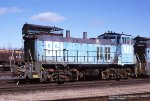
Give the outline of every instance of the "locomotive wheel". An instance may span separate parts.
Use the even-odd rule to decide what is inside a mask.
[[[78,80],[85,80],[85,71],[80,71],[79,74],[78,78],[80,79]]]
[[[58,75],[53,76],[53,80],[56,81],[60,80],[60,81],[69,81],[70,80],[69,77],[67,75],[59,75],[59,77],[58,77]],[[58,79],[59,78],[59,79]]]
[[[126,70],[124,70],[124,79],[128,79],[128,74]]]

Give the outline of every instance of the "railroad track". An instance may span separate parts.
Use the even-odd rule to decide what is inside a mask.
[[[61,99],[55,100],[51,100],[54,101],[149,101],[150,99],[150,93],[139,93],[135,94],[127,94],[121,95],[107,96],[100,96],[90,97],[76,98]]]
[[[0,86],[0,95],[1,93],[0,99],[2,100],[4,99],[11,100],[13,99],[14,101],[19,100],[17,101],[24,100],[31,100],[31,98],[34,100],[41,100],[60,101],[105,101],[119,101],[116,99],[120,99],[124,98],[127,99],[129,98],[136,99],[136,97],[139,99],[149,99],[150,97],[150,93],[149,89],[150,89],[149,85],[150,83],[150,79],[136,79],[132,80],[128,80],[114,81],[115,80],[107,81],[105,80],[101,81],[97,81],[73,82],[66,82],[63,84],[52,83],[50,84],[41,84],[21,85],[13,85],[15,84]],[[143,95],[139,95],[139,93],[143,93]],[[141,101],[139,100],[132,100],[135,101]],[[110,99],[115,99],[113,100],[108,100]],[[87,100],[87,99],[91,99],[92,100]],[[147,101],[149,100],[145,100],[143,101]],[[102,99],[104,100],[99,100]]]
[[[136,85],[146,83],[150,83],[150,79],[132,79],[130,80],[122,80],[118,81],[112,80],[94,81],[90,81],[78,82],[66,82],[63,84],[52,83],[48,84],[22,84],[18,85],[14,84],[5,84],[1,86],[0,87],[0,92],[17,91],[33,90],[50,90],[65,89],[70,89],[70,88],[72,89],[81,87],[81,88],[85,87],[84,88],[92,87],[90,88],[95,87],[108,87],[112,86],[127,85]]]

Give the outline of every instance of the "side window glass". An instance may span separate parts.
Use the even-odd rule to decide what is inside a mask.
[[[124,44],[124,37],[122,37],[122,44]]]
[[[110,60],[110,47],[108,47],[108,60]]]
[[[134,44],[134,40],[135,39],[131,38],[131,44]]]
[[[97,47],[97,60],[99,60],[99,47]]]
[[[103,56],[102,55],[102,47],[100,47],[100,59],[101,61]]]
[[[105,60],[107,60],[107,47],[105,47]]]
[[[127,37],[127,44],[130,44],[130,37]]]

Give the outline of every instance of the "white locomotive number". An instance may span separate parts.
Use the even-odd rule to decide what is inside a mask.
[[[55,55],[59,56],[63,56],[63,50],[62,52],[63,48],[63,43],[61,42],[53,42],[53,56],[57,56]],[[57,50],[57,54],[56,52]]]
[[[126,54],[131,54],[132,52],[132,47],[128,46],[124,46],[123,48],[123,52]]]
[[[47,41],[46,44],[46,56],[57,56],[55,55],[59,56],[63,56],[63,50],[62,52],[63,48],[63,42],[53,42]]]

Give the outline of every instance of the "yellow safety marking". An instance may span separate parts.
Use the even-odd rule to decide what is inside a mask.
[[[39,76],[37,75],[33,75],[33,78],[39,78]]]

